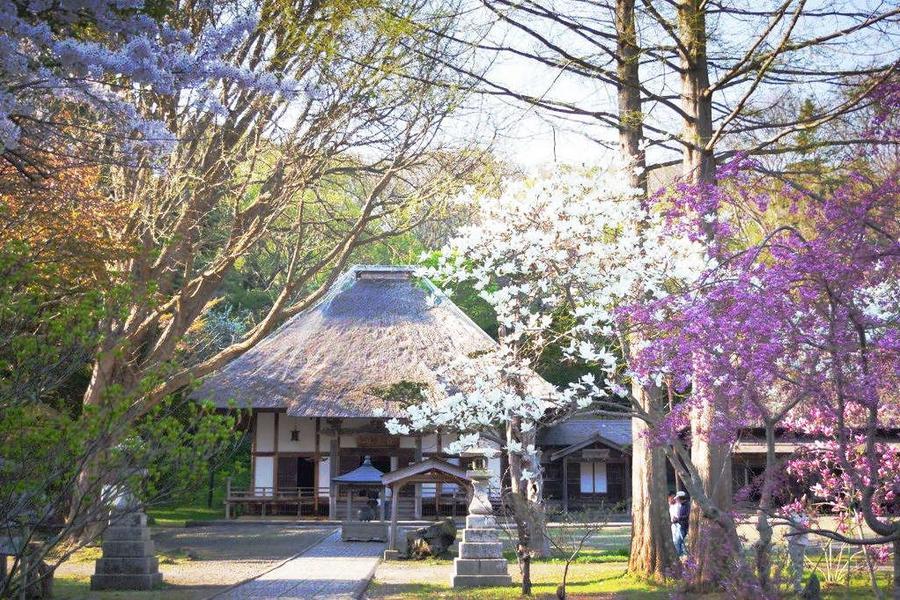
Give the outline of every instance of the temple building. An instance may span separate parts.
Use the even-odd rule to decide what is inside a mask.
[[[496,347],[496,342],[428,281],[413,277],[412,268],[357,266],[345,273],[316,305],[290,319],[263,341],[207,379],[193,397],[210,400],[219,408],[239,407],[252,409],[251,486],[247,489],[228,489],[229,503],[253,510],[344,518],[345,504],[337,496],[346,493],[331,480],[360,466],[365,456],[371,456],[371,465],[385,473],[429,457],[441,457],[459,466],[461,458],[447,455],[445,448],[457,438],[452,433],[439,431],[401,436],[390,435],[383,424],[387,417],[400,414],[403,402],[416,402],[423,387],[436,384],[433,370],[455,356],[479,354]],[[465,491],[452,484],[418,484],[398,500],[402,519],[464,512]],[[488,461],[497,482],[503,470],[500,457]]]
[[[346,518],[347,506],[363,506],[372,499],[383,507],[391,492],[378,486],[340,485],[339,478],[358,469],[368,455],[371,467],[387,474],[433,456],[466,469],[468,459],[450,455],[446,448],[457,438],[451,430],[390,435],[383,424],[388,417],[401,415],[404,404],[422,401],[420,391],[436,384],[434,370],[458,356],[474,356],[496,348],[496,342],[428,281],[414,276],[411,267],[356,266],[349,269],[317,304],[291,318],[262,342],[205,380],[193,397],[211,400],[219,409],[250,408],[252,441],[250,485],[240,488],[229,485],[225,508],[264,514],[287,513],[302,517],[325,516],[335,519]],[[577,510],[606,506],[628,511],[631,494],[631,420],[581,416],[540,430],[538,438],[544,475],[545,500],[552,509]],[[420,483],[402,488],[397,505],[402,519],[465,514],[466,491],[451,483]],[[762,471],[766,455],[757,431],[750,431],[736,447],[733,471],[735,489],[750,483]],[[493,487],[498,490],[506,463],[499,457],[488,460]],[[776,451],[781,455],[792,452],[798,443],[779,439]],[[535,375],[531,392],[539,395],[549,389],[549,384]],[[679,486],[671,468],[668,475],[671,489]]]

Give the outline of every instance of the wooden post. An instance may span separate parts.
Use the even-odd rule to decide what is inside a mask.
[[[391,500],[392,504],[391,509],[391,523],[389,531],[389,550],[397,550],[398,516],[399,495],[402,485],[395,485],[392,488],[392,495]]]
[[[382,500],[380,504],[379,518],[383,522],[385,519],[385,505],[387,501],[387,495],[388,487],[384,485],[382,492]]]
[[[273,498],[277,498],[278,494],[279,480],[279,443],[279,412],[274,412],[274,417],[273,462]]]
[[[568,511],[568,456],[563,456],[562,475],[562,497],[563,511],[566,512]]]
[[[335,520],[337,517],[337,487],[333,479],[339,475],[340,463],[340,426],[336,422],[333,427],[333,433],[330,445],[330,479],[329,502],[329,519]]]
[[[227,520],[231,518],[230,515],[231,502],[230,504],[232,478],[228,477],[226,480],[225,513],[225,519]]]
[[[414,486],[414,518],[418,520],[422,520],[422,487],[420,483],[416,483]],[[415,462],[421,462],[423,457],[422,448],[423,444],[421,435],[416,435],[415,456]]]
[[[255,495],[255,473],[256,451],[257,445],[256,441],[257,431],[257,411],[253,409],[251,421],[251,454],[250,477],[250,485],[251,495]]]
[[[313,509],[314,516],[318,518],[319,510],[319,489],[320,485],[319,470],[321,460],[320,443],[320,417],[315,417],[315,429],[314,464]]]
[[[440,516],[440,502],[442,491],[442,482],[436,482],[435,487],[435,519],[437,520]],[[442,451],[442,445],[441,432],[436,432],[436,457],[440,459]]]
[[[352,494],[353,490],[352,486],[347,485],[349,486],[345,486],[347,495],[347,515],[346,519],[349,521],[352,520]]]

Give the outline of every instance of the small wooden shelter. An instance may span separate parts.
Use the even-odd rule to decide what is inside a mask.
[[[353,492],[359,490],[381,490],[382,480],[384,473],[372,465],[370,456],[365,456],[363,464],[351,471],[343,475],[338,476],[333,479],[335,486],[335,493],[339,495],[339,487],[344,487],[347,492],[347,520],[353,520],[352,504]],[[384,520],[384,505],[382,501],[380,519]]]
[[[442,483],[457,484],[460,488],[468,490],[467,497],[471,494],[470,481],[466,474],[465,470],[458,466],[437,458],[429,458],[386,474],[382,478],[382,483],[386,490],[391,489],[391,499],[399,499],[402,488],[408,484],[437,484]],[[388,541],[388,549],[385,553],[385,558],[395,558],[397,553],[398,509],[398,502],[392,500],[391,507],[391,520]]]

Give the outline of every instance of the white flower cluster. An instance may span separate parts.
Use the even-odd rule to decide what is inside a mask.
[[[548,416],[586,407],[611,393],[624,398],[629,392],[618,380],[624,369],[610,344],[616,344],[615,308],[633,300],[664,297],[671,285],[690,281],[704,269],[705,254],[702,245],[664,233],[663,216],[649,212],[619,170],[612,168],[560,168],[548,176],[509,182],[498,197],[479,198],[477,223],[463,228],[441,253],[437,267],[423,270],[423,274],[450,284],[470,282],[495,311],[501,330],[499,350],[486,356],[453,359],[439,376],[444,385],[427,402],[407,409],[406,423],[395,421],[388,425],[392,432],[403,432],[404,428],[450,427],[458,431],[475,432],[501,427],[515,418],[526,433]],[[601,384],[590,373],[560,391],[534,375],[535,362],[549,345],[560,346],[567,357],[597,366],[606,376]],[[507,439],[507,452],[528,455],[528,448],[513,439]],[[458,448],[473,447],[479,438],[460,438]]]

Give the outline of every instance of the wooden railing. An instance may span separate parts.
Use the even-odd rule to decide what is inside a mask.
[[[329,489],[325,487],[320,487],[317,495],[315,487],[282,487],[258,486],[240,489],[233,487],[230,477],[226,483],[225,507],[226,513],[226,518],[231,518],[231,508],[235,505],[259,505],[262,515],[265,516],[266,506],[272,504],[288,504],[297,506],[297,516],[302,516],[305,508],[311,508],[310,513],[318,511],[319,504],[327,506]]]

